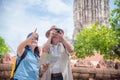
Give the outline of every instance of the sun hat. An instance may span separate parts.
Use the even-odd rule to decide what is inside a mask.
[[[62,30],[61,31],[64,35],[64,31],[56,26],[57,25],[53,25],[46,33],[46,37],[48,38],[51,30],[56,29]]]

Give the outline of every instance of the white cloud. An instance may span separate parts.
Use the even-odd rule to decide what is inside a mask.
[[[27,5],[40,5],[42,2],[42,0],[22,0],[24,1],[21,0],[22,2],[25,1]]]
[[[66,4],[61,0],[46,0],[45,2],[45,6],[48,11],[55,14],[64,14],[64,12],[66,12],[70,11],[70,6],[69,6]]]

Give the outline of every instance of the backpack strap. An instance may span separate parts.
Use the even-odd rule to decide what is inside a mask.
[[[17,65],[17,59],[16,62],[16,66],[14,72],[15,73],[18,67],[21,62],[25,57],[27,54],[27,49],[26,48],[24,52],[23,53],[23,54],[20,59]]]

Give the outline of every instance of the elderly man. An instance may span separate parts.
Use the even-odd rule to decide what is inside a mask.
[[[47,72],[45,73],[43,77],[44,77],[44,80],[73,80],[72,74],[69,63],[69,56],[71,53],[72,55],[74,51],[73,50],[69,43],[64,39],[63,34],[64,36],[64,31],[62,29],[55,27],[57,26],[52,26],[51,29],[50,29],[46,32],[46,36],[48,39],[46,43],[43,48],[43,52],[48,54],[52,54],[58,56],[56,57],[60,57],[58,59],[52,68],[49,68]],[[46,77],[44,76],[47,75]]]

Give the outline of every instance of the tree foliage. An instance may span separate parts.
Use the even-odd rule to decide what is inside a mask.
[[[84,28],[80,33],[76,35],[76,41],[74,45],[74,47],[76,54],[79,58],[85,58],[85,57],[94,55],[95,52],[99,53],[106,59],[111,59],[120,58],[115,54],[114,54],[113,50],[115,45],[119,44],[118,43],[118,38],[116,38],[116,32],[112,30],[112,29],[105,26],[101,26],[97,24],[93,24],[92,26],[88,28]]]
[[[116,8],[111,11],[111,15],[109,21],[111,26],[114,31],[116,31],[117,35],[116,36],[119,40],[119,42],[117,46],[115,46],[114,50],[115,54],[117,54],[120,58],[120,0],[114,0],[114,4],[116,5]]]
[[[111,15],[109,21],[114,31],[115,29],[119,34],[120,37],[120,0],[114,0],[114,4],[116,5],[116,8],[111,11]]]
[[[5,41],[0,35],[0,61],[2,59],[3,55],[7,52],[9,52],[9,49],[5,42]]]

